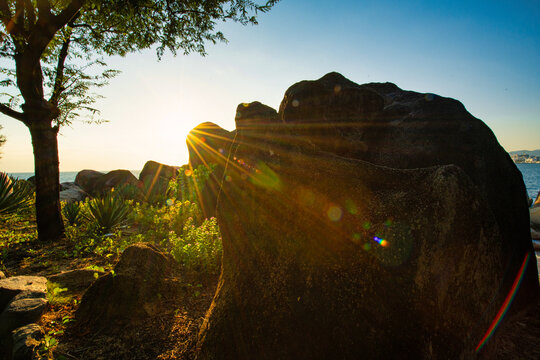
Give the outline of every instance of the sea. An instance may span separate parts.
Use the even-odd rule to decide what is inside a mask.
[[[519,170],[521,171],[529,197],[534,200],[537,196],[540,190],[540,163],[535,163],[527,164],[523,163],[521,164],[516,164]],[[73,182],[78,172],[76,170],[71,172],[60,172],[60,182]],[[29,172],[22,173],[10,173],[11,176],[22,179],[26,179],[34,175],[33,173]],[[138,178],[141,171],[139,170],[130,170],[134,175],[134,176]],[[104,171],[102,172],[106,173],[109,171]]]

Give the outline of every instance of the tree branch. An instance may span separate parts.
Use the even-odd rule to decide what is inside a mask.
[[[13,118],[18,120],[21,121],[26,124],[26,119],[23,113],[18,112],[3,104],[0,104],[0,113],[2,113]]]
[[[50,22],[52,16],[51,12],[51,8],[48,0],[37,0],[37,6],[40,20],[42,20],[46,22]]]
[[[67,57],[70,43],[71,41],[71,31],[68,35],[67,39],[63,41],[62,47],[59,54],[57,66],[56,71],[54,87],[51,97],[49,101],[52,104],[56,106],[58,105],[58,100],[63,90],[64,76],[65,61]]]
[[[81,8],[83,4],[83,0],[72,0],[70,3],[61,13],[54,17],[54,22],[59,29],[63,27],[75,18],[77,14]]]
[[[25,10],[27,15],[28,23],[28,27],[29,31],[31,31],[35,24],[36,20],[36,15],[34,7],[31,1],[32,0],[25,0],[24,2],[25,6]]]

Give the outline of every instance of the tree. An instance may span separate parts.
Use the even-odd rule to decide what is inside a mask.
[[[12,60],[13,66],[0,69],[5,78],[0,81],[0,85],[16,90],[19,96],[7,95],[0,105],[0,112],[25,124],[30,132],[33,146],[36,183],[36,208],[38,235],[40,241],[50,241],[62,237],[64,232],[59,199],[59,168],[57,138],[59,128],[78,116],[80,110],[95,114],[98,110],[92,107],[95,97],[87,97],[87,91],[93,86],[103,86],[117,72],[109,70],[96,73],[88,67],[95,65],[105,65],[100,57],[118,54],[122,56],[141,49],[155,47],[159,59],[167,49],[175,55],[179,49],[185,54],[194,52],[205,55],[205,44],[226,40],[223,34],[215,29],[217,21],[233,20],[244,25],[257,23],[257,15],[270,9],[278,0],[269,0],[261,6],[250,0],[88,0],[0,0],[0,19],[4,27],[0,32],[0,57]],[[23,102],[19,111],[16,104],[20,97]]]

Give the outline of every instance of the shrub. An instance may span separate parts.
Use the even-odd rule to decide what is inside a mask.
[[[191,217],[184,225],[182,233],[179,237],[175,232],[170,232],[168,240],[171,244],[171,254],[178,262],[190,269],[202,272],[213,273],[219,272],[221,263],[222,245],[219,229],[215,218],[205,219],[200,226],[195,226]]]
[[[171,179],[168,188],[168,197],[181,201],[199,202],[198,193],[203,191],[216,167],[215,163],[208,166],[200,165],[193,170],[187,166],[184,166],[179,169],[176,178]]]
[[[99,234],[108,234],[119,227],[128,223],[131,213],[131,209],[127,203],[123,199],[116,197],[111,193],[110,193],[101,198],[95,198],[87,202],[86,210],[84,214],[85,218],[94,225],[94,230]]]
[[[33,195],[33,190],[25,180],[17,180],[8,176],[6,173],[0,172],[0,215],[9,215],[15,213],[20,210],[30,206]]]
[[[64,217],[64,218],[68,223],[68,224],[74,226],[72,225],[78,224],[80,217],[81,211],[81,207],[79,203],[77,202],[62,202],[62,213]]]

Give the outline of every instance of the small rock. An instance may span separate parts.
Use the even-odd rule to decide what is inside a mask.
[[[53,275],[48,278],[50,282],[59,283],[62,287],[66,287],[70,291],[84,290],[89,286],[95,281],[97,277],[101,276],[106,273],[98,270],[84,269],[77,269],[68,271],[67,271]]]
[[[61,201],[70,202],[82,201],[90,195],[83,190],[80,186],[74,183],[61,183],[60,199]]]
[[[3,279],[7,278],[6,277],[5,274],[1,271],[0,272],[0,280]]]
[[[19,293],[25,291],[37,292],[45,294],[46,292],[46,284],[47,280],[45,277],[35,276],[15,276],[0,280],[0,310],[5,308],[8,303]]]
[[[12,352],[12,360],[22,360],[31,359],[35,348],[40,345],[40,340],[43,335],[43,331],[41,327],[36,324],[30,324],[25,326],[18,328],[12,332],[13,347]]]
[[[14,329],[38,321],[45,310],[47,305],[47,300],[43,298],[37,297],[34,298],[30,297],[28,298],[17,298],[10,302],[9,304],[0,315],[0,336],[4,336]]]

